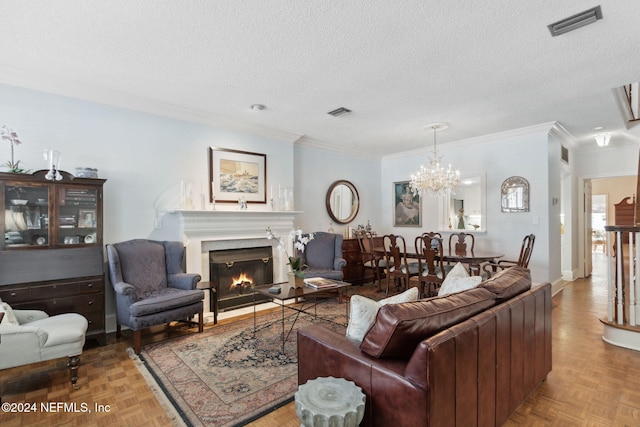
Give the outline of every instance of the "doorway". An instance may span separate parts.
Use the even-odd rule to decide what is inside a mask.
[[[591,222],[591,236],[592,256],[597,256],[597,254],[602,254],[606,255],[606,239],[604,226],[609,223],[607,215],[608,198],[606,194],[593,194],[592,197]]]

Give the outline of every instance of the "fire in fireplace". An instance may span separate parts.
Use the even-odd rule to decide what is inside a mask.
[[[273,283],[273,259],[271,246],[260,247],[209,251],[209,258],[210,280],[216,284],[216,290],[218,297],[219,311],[227,311],[231,309],[247,306],[253,304],[253,293],[251,289],[255,286]],[[256,296],[256,300],[265,300],[268,298]]]

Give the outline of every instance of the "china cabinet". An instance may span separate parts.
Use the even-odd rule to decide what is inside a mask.
[[[96,338],[103,345],[105,341],[105,311],[102,230],[103,220],[103,179],[77,178],[66,172],[60,171],[60,180],[48,180],[45,176],[48,171],[42,170],[30,174],[0,173],[0,205],[4,207],[5,214],[0,216],[0,228],[4,234],[4,241],[0,242],[0,298],[15,308],[44,310],[50,315],[68,312],[76,312],[85,316],[89,322],[87,338]]]

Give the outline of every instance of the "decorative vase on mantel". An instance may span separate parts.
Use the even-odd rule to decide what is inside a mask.
[[[302,288],[304,285],[304,277],[301,277],[297,275],[293,272],[288,272],[288,279],[290,287],[295,289]]]

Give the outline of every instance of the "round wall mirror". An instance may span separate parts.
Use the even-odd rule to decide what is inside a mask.
[[[351,182],[344,180],[338,180],[329,187],[326,197],[326,206],[328,213],[332,220],[339,224],[347,224],[354,220],[359,210],[359,196],[356,188]]]

